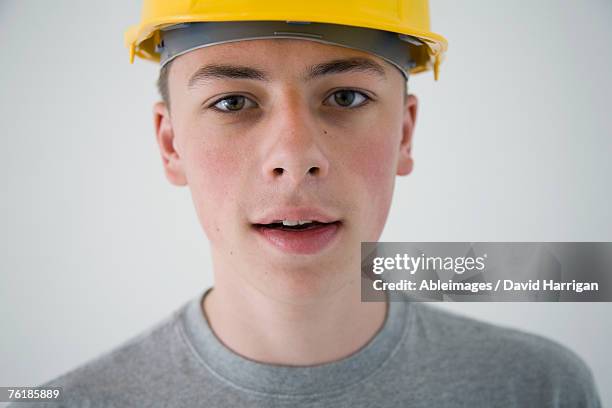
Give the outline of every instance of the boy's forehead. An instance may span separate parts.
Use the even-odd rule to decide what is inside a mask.
[[[333,62],[340,63],[344,68],[345,72],[362,72],[374,75],[383,80],[390,75],[397,75],[401,77],[401,73],[392,65],[374,54],[341,46],[320,43],[313,41],[297,39],[254,39],[214,45],[205,47],[188,52],[176,58],[172,65],[177,65],[178,74],[186,81],[193,82],[193,75],[204,67],[219,66],[253,67],[257,72],[253,75],[264,74],[267,78],[253,78],[258,79],[272,78],[277,74],[286,74],[307,76],[317,69],[334,69],[328,64]],[[341,72],[343,68],[336,64],[334,68]],[[389,74],[394,71],[398,72]]]

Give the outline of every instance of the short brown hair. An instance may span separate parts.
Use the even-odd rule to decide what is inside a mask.
[[[170,102],[168,84],[168,79],[170,68],[172,64],[173,60],[172,60],[166,64],[160,69],[159,76],[157,82],[157,88],[162,99],[167,106],[169,110],[170,107]]]

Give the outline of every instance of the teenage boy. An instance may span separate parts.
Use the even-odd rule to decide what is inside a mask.
[[[599,407],[599,400],[588,367],[571,351],[543,338],[453,315],[417,302],[360,302],[360,242],[378,240],[386,222],[396,177],[410,174],[413,164],[411,149],[417,113],[417,98],[407,93],[408,74],[432,68],[437,72],[447,41],[429,31],[426,0],[384,1],[311,1],[302,5],[272,1],[145,1],[142,23],[127,35],[132,55],[161,60],[159,87],[163,100],[154,106],[155,129],[165,173],[171,184],[189,187],[198,218],[211,244],[214,284],[151,330],[46,385],[64,386],[64,406],[279,407],[299,406],[318,407]]]

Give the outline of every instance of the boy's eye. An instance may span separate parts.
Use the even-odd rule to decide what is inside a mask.
[[[369,100],[369,97],[361,92],[353,90],[341,90],[336,92],[335,92],[327,98],[324,104],[329,104],[333,106],[338,106],[342,107],[351,108],[357,107],[363,104]]]
[[[253,101],[246,97],[241,95],[231,95],[221,99],[216,102],[213,106],[217,109],[224,112],[236,112],[241,110],[246,107],[252,107],[256,105]]]
[[[370,98],[362,92],[347,89],[345,90],[340,90],[335,92],[324,101],[324,104],[344,108],[355,108],[365,104]],[[213,109],[223,112],[230,113],[237,113],[247,108],[251,108],[257,106],[255,102],[248,98],[242,95],[230,95],[218,100],[212,105]]]

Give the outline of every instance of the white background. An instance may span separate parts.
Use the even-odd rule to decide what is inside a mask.
[[[157,97],[154,85],[158,67],[141,60],[130,66],[122,32],[139,19],[139,1],[4,1],[0,2],[0,124],[2,131],[0,223],[0,317],[0,386],[34,385],[47,381],[108,350],[159,321],[212,283],[208,244],[200,228],[187,189],[172,188],[165,180],[153,134],[151,107]],[[412,77],[411,90],[421,99],[414,146],[415,170],[410,177],[398,179],[395,200],[382,241],[612,241],[611,190],[612,119],[609,111],[612,92],[612,3],[608,0],[469,1],[431,0],[433,29],[449,38],[450,48],[437,83],[430,72]],[[553,338],[578,353],[593,370],[603,401],[612,404],[612,304],[445,304],[440,307]]]

